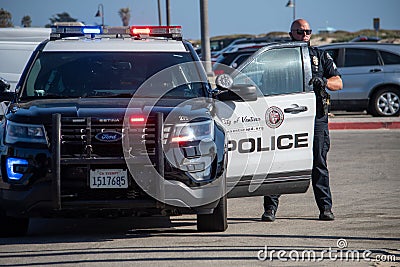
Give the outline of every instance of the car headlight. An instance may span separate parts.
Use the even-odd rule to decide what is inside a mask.
[[[172,149],[167,150],[166,155],[170,163],[177,168],[188,173],[189,177],[196,182],[203,182],[211,179],[212,163],[216,155],[217,150],[214,141],[214,123],[211,119],[198,122],[189,122],[175,125],[172,132],[171,143],[179,144],[179,148],[172,146]]]
[[[212,120],[205,120],[207,121],[195,122],[191,122],[180,124],[175,125],[174,130],[171,141],[174,142],[186,142],[195,141],[208,140],[213,139],[214,133],[214,126]]]
[[[43,125],[26,124],[13,122],[11,121],[7,121],[6,127],[5,142],[11,144],[19,142],[38,143],[47,144],[47,140],[44,127]]]

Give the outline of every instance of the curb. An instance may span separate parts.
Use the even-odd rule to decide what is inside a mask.
[[[360,129],[400,129],[400,121],[388,121],[386,122],[330,122],[328,123],[330,131],[331,130],[339,130]]]

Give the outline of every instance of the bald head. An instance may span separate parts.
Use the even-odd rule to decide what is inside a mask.
[[[310,29],[309,23],[306,20],[302,19],[298,19],[294,21],[293,21],[291,25],[291,31],[293,30],[300,29],[298,28],[303,29],[300,27],[307,27],[305,28]]]
[[[289,34],[293,41],[302,41],[309,42],[311,37],[311,29],[308,22],[306,20],[302,19],[298,19],[294,21],[293,21],[291,25],[291,28]]]

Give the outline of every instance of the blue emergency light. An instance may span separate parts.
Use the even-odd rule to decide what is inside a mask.
[[[96,34],[102,34],[103,32],[103,28],[102,26],[94,25],[82,25],[84,24],[78,25],[69,23],[63,24],[64,23],[59,23],[52,26],[52,30],[51,32],[50,39],[58,39],[68,37],[76,37],[88,35],[89,33],[91,38],[94,38]]]

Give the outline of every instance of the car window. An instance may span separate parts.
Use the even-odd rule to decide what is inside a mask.
[[[339,49],[328,49],[326,50],[325,50],[332,58],[337,66],[338,66],[338,61]]]
[[[145,53],[129,52],[73,52],[50,52],[48,53],[42,53],[33,65],[33,67],[28,77],[26,87],[23,93],[23,97],[35,97],[42,98],[58,96],[61,97],[93,97],[127,94],[128,96],[132,94],[150,77],[164,69],[179,64],[192,61],[190,54],[185,52],[181,53],[167,53],[149,52]],[[183,66],[172,75],[161,81],[154,79],[146,85],[155,90],[165,89],[166,95],[169,96],[168,90],[179,86],[180,90],[171,91],[171,96],[188,97],[196,97],[204,95],[204,91],[200,84],[188,85],[186,88],[180,87],[182,80],[187,81],[201,81],[197,76],[199,73],[192,68]]]
[[[375,65],[379,65],[378,56],[377,51],[370,49],[350,48],[346,48],[345,51],[345,58],[344,67],[366,66]]]
[[[301,92],[303,91],[303,72],[301,52],[300,47],[295,47],[293,48],[284,48],[269,50],[267,50],[258,56],[241,70],[242,75],[235,77],[234,81],[236,84],[243,83],[248,83],[249,77],[253,83],[258,86],[264,96]]]
[[[389,52],[384,51],[380,51],[381,56],[385,65],[398,64],[400,64],[400,56]]]

